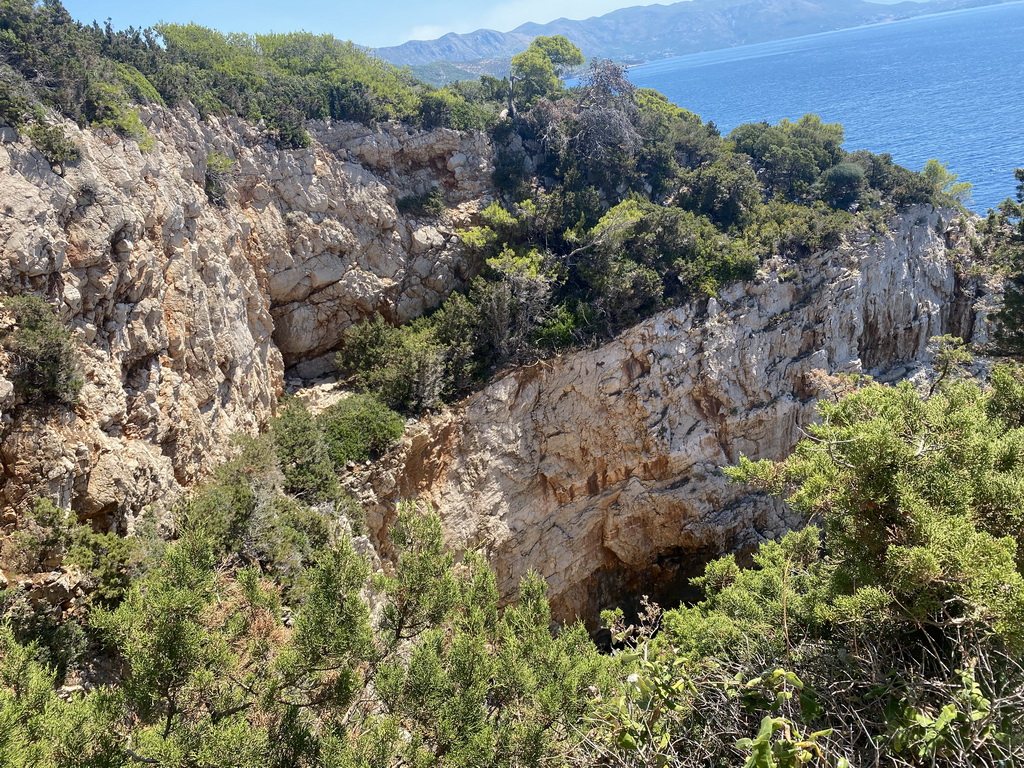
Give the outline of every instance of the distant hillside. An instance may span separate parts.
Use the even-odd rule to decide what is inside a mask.
[[[375,53],[396,66],[411,66],[417,75],[436,84],[470,74],[505,74],[509,59],[540,35],[564,35],[581,48],[586,57],[610,58],[625,63],[639,63],[656,59],[786,38],[964,8],[1012,1],[1008,0],[934,0],[883,5],[863,0],[687,0],[673,4],[629,7],[585,20],[559,19],[546,24],[526,23],[509,32],[479,30],[465,34],[451,33],[432,41],[410,41],[398,46],[380,48]]]

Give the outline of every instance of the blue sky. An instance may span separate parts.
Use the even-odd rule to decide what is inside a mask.
[[[251,32],[284,32],[300,30],[331,34],[367,46],[395,45],[410,39],[432,39],[448,32],[466,32],[484,28],[507,31],[527,21],[542,23],[561,17],[580,19],[603,14],[620,7],[650,4],[641,0],[493,0],[373,0],[358,2],[325,2],[321,0],[289,0],[273,2],[254,2],[250,0],[181,0],[171,3],[144,3],[137,0],[62,0],[74,19],[88,23],[94,20],[102,22],[109,17],[116,28],[149,26],[160,21],[179,23],[194,22],[224,31]]]

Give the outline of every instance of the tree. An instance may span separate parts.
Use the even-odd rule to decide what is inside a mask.
[[[584,60],[581,51],[564,36],[557,35],[549,37],[537,37],[526,50],[512,57],[510,83],[511,92],[510,99],[514,109],[516,104],[525,107],[531,106],[539,97],[555,95],[562,87],[561,76],[569,69],[583,64]]]
[[[579,48],[572,43],[562,34],[548,37],[542,36],[535,38],[529,48],[535,50],[545,57],[552,65],[557,76],[562,78],[570,69],[584,64],[584,58]]]
[[[376,316],[348,329],[345,335],[345,344],[338,357],[340,366],[353,374],[353,381],[358,388],[376,396],[390,408],[404,413],[417,413],[439,405],[441,393],[449,386],[449,372],[446,367],[444,351],[438,342],[433,327],[426,321],[399,328]]]
[[[337,469],[342,470],[349,461],[364,461],[378,456],[388,449],[403,433],[404,419],[370,394],[353,394],[330,407],[317,417],[317,426],[322,429],[332,461]]]
[[[806,199],[813,185],[825,170],[839,164],[843,157],[842,144],[845,132],[840,124],[824,124],[817,115],[807,114],[795,123],[784,119],[774,126],[765,123],[740,125],[729,136],[737,151],[749,154],[771,190],[793,201]]]
[[[983,228],[988,250],[994,263],[1004,270],[1007,277],[1003,305],[996,315],[995,341],[1002,350],[1017,355],[1024,353],[1024,168],[1014,170],[1017,183],[1016,200],[1007,198],[999,207],[999,211],[990,211]]]
[[[936,159],[928,159],[921,174],[931,186],[934,196],[939,204],[948,205],[963,205],[970,201],[972,186],[969,182],[957,182],[958,175],[949,171],[947,166]]]
[[[710,563],[697,583],[705,592],[698,604],[664,612],[659,636],[629,653],[637,661],[625,683],[598,705],[593,741],[615,765],[849,766],[855,757],[858,764],[959,767],[1017,765],[1024,755],[1024,717],[1017,702],[1024,691],[1024,671],[1016,661],[1024,640],[1024,584],[1017,550],[1024,497],[1024,459],[1018,450],[1024,435],[1019,425],[1020,371],[1003,370],[988,392],[973,383],[957,382],[925,400],[907,383],[893,388],[869,384],[835,403],[821,404],[821,418],[788,459],[777,463],[743,461],[728,475],[783,497],[813,525],[760,546],[746,569],[731,555]]]
[[[849,210],[853,204],[857,202],[866,185],[866,179],[864,169],[856,163],[844,162],[830,168],[823,173],[820,180],[821,192],[819,197],[833,207]]]
[[[680,206],[706,216],[724,229],[741,224],[744,218],[761,200],[761,190],[757,178],[748,160],[741,155],[728,155],[723,159],[680,174],[681,185],[676,202]]]
[[[121,606],[110,612],[99,611],[93,618],[94,625],[105,633],[110,643],[117,648],[130,672],[124,686],[124,705],[143,725],[152,726],[162,742],[171,738],[178,726],[202,709],[204,700],[214,693],[214,681],[231,663],[231,653],[222,640],[211,634],[203,619],[204,611],[214,598],[213,552],[206,541],[193,539],[168,549],[160,568],[132,589]]]
[[[271,432],[279,462],[284,475],[286,491],[309,503],[336,498],[340,492],[328,445],[304,403],[295,397],[286,400],[283,407],[271,424]]]
[[[493,277],[490,281],[476,280],[470,293],[478,309],[478,333],[483,344],[491,350],[491,363],[497,366],[520,360],[529,353],[531,337],[537,327],[543,323],[550,309],[549,304],[555,276],[545,268],[544,254],[535,250],[518,253],[511,249],[505,249],[496,257],[487,260],[487,271]]]

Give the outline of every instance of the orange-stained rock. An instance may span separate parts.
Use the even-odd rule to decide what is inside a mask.
[[[828,378],[818,371],[900,377],[929,357],[929,338],[946,333],[982,339],[983,286],[960,278],[965,252],[948,250],[939,226],[956,215],[919,206],[894,219],[875,243],[864,234],[832,251],[794,262],[770,261],[752,284],[732,286],[704,304],[665,311],[596,349],[573,353],[504,375],[451,411],[417,424],[397,451],[371,478],[370,528],[381,541],[399,500],[415,496],[439,509],[452,547],[482,549],[498,570],[502,594],[509,598],[526,572],[535,569],[548,581],[557,617],[582,615],[593,621],[599,609],[627,595],[670,593],[681,576],[694,575],[710,556],[776,536],[799,522],[783,505],[728,483],[721,470],[741,457],[781,459],[788,454],[815,413],[814,404]]]

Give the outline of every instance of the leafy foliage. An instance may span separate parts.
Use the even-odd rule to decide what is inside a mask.
[[[680,766],[718,764],[848,766],[852,764],[955,766],[1012,764],[1021,759],[1023,725],[1016,702],[1024,689],[1024,673],[1017,661],[1024,625],[1024,586],[1017,549],[1024,464],[1020,460],[1019,369],[998,367],[988,391],[966,382],[943,383],[936,395],[924,400],[907,385],[891,388],[871,384],[821,408],[822,417],[790,458],[780,463],[743,461],[730,475],[785,497],[815,525],[760,546],[746,570],[732,556],[710,563],[700,581],[706,597],[695,605],[664,613],[655,639],[634,641],[640,658],[624,689],[598,706],[588,744],[615,764]]]
[[[987,389],[947,377],[927,400],[909,388],[869,384],[822,408],[822,418],[786,462],[743,462],[729,474],[785,497],[814,524],[761,546],[746,569],[733,555],[711,562],[700,580],[702,601],[663,613],[648,603],[636,626],[626,628],[622,612],[607,613],[619,651],[602,656],[581,624],[553,628],[543,581],[531,574],[521,582],[518,600],[500,609],[495,575],[476,553],[446,550],[440,518],[403,504],[390,534],[395,556],[374,576],[345,533],[334,531],[310,541],[289,573],[276,565],[268,539],[283,535],[284,517],[248,536],[264,497],[285,482],[274,442],[254,440],[178,513],[178,539],[154,545],[147,556],[115,557],[113,590],[91,604],[77,635],[7,615],[0,632],[0,742],[5,765],[165,765],[537,766],[546,765],[699,766],[710,765],[850,767],[854,760],[894,766],[1006,766],[1022,758],[1024,672],[1017,661],[1024,638],[1024,582],[1017,553],[1024,499],[1020,369],[1002,365]],[[77,664],[88,643],[102,643],[120,671],[114,680],[59,699],[54,689]],[[40,502],[32,531],[39,547],[67,547],[73,534],[61,509]],[[232,508],[239,514],[212,522],[217,510]]]
[[[398,211],[402,213],[423,216],[439,216],[445,209],[444,201],[439,188],[435,186],[423,194],[414,194],[399,198],[396,202]]]
[[[576,88],[566,89],[558,76],[582,62],[577,50],[563,38],[540,38],[514,59],[510,82],[485,77],[475,88],[476,97],[495,101],[511,95],[508,119],[494,126],[495,182],[502,195],[480,213],[478,225],[462,232],[462,241],[482,271],[435,313],[397,329],[379,317],[349,331],[339,362],[356,388],[376,394],[392,408],[414,414],[470,391],[477,381],[506,366],[528,363],[564,348],[609,337],[664,308],[714,295],[733,282],[752,279],[763,259],[776,256],[795,260],[839,245],[850,232],[877,226],[886,214],[910,203],[953,204],[947,177],[938,180],[894,165],[890,156],[842,150],[843,128],[808,114],[798,121],[740,126],[725,140],[714,126],[652,91],[634,88],[622,68],[609,61],[592,61]],[[426,213],[424,201],[412,196],[398,202],[407,212]]]
[[[370,123],[395,119],[426,127],[485,128],[497,110],[484,99],[467,99],[463,90],[453,87],[437,90],[416,81],[405,71],[394,68],[356,46],[327,35],[304,33],[254,35],[224,34],[196,25],[162,24],[150,29],[114,30],[110,24],[85,26],[75,23],[59,1],[5,0],[0,4],[0,48],[10,69],[0,73],[0,116],[15,125],[25,125],[33,106],[47,106],[76,121],[110,128],[148,148],[153,142],[134,104],[194,105],[202,114],[233,114],[264,123],[268,137],[283,149],[307,146],[310,140],[302,122],[308,119],[336,118]],[[30,129],[38,146],[55,163],[60,144],[55,129],[38,120]]]
[[[222,206],[226,204],[228,188],[235,162],[234,160],[219,152],[213,152],[208,155],[206,166],[204,187],[208,200],[215,205]]]
[[[271,433],[275,449],[284,477],[284,489],[287,493],[309,502],[325,501],[336,497],[340,491],[336,479],[330,450],[322,433],[316,426],[313,417],[306,406],[299,400],[292,398],[286,400],[271,425]]]
[[[786,119],[774,126],[764,123],[742,125],[733,130],[729,138],[737,150],[750,156],[761,177],[770,191],[793,201],[810,197],[813,185],[821,175],[838,165],[842,159],[843,127],[838,124],[824,124],[816,115],[806,115],[794,124]]]
[[[990,211],[983,225],[984,250],[990,254],[992,262],[1006,274],[1006,281],[1003,306],[996,315],[995,341],[1001,350],[1019,356],[1024,350],[1024,168],[1017,168],[1014,173],[1018,184],[1015,199],[1007,199],[999,207],[999,211]]]
[[[44,299],[35,295],[4,297],[3,304],[13,318],[13,326],[0,331],[0,341],[11,360],[11,376],[21,396],[26,402],[72,404],[76,401],[83,383],[80,375],[77,353],[70,334]]]
[[[356,372],[355,383],[360,388],[375,395],[389,407],[399,411],[418,412],[437,405],[447,382],[447,375],[441,346],[437,343],[435,329],[430,325],[420,323],[400,330],[378,317],[353,327],[346,334],[345,346],[339,358],[342,366]]]
[[[439,521],[408,508],[400,514],[394,538],[399,553],[393,570],[374,579],[382,609],[379,619],[372,617],[361,592],[368,586],[368,567],[344,539],[329,544],[305,570],[303,589],[284,603],[279,590],[253,567],[219,568],[217,552],[203,536],[188,535],[167,546],[114,609],[94,608],[89,621],[119,659],[124,672],[116,686],[101,686],[67,701],[55,697],[56,676],[39,661],[39,645],[18,641],[7,627],[0,628],[0,717],[6,726],[0,738],[6,765],[63,766],[84,758],[91,764],[112,766],[201,764],[220,767],[262,765],[455,765],[540,766],[547,756],[563,750],[575,721],[590,708],[588,688],[603,679],[604,662],[579,624],[552,635],[543,584],[535,576],[524,580],[521,603],[499,615],[494,575],[472,554],[461,567],[441,552]]]
[[[957,182],[958,176],[948,170],[946,166],[937,160],[931,158],[926,164],[921,174],[932,187],[934,195],[945,200],[947,204],[961,205],[967,202],[970,198],[972,186],[969,182]]]
[[[526,50],[511,58],[513,98],[524,106],[532,106],[538,98],[551,96],[562,90],[561,76],[568,70],[583,64],[584,58],[580,50],[561,34],[549,37],[537,37]]]
[[[440,518],[403,504],[390,531],[390,557],[375,573],[359,553],[360,511],[338,480],[348,463],[377,458],[401,435],[403,418],[462,394],[494,369],[611,335],[667,305],[713,296],[734,281],[751,279],[764,257],[799,259],[902,205],[956,203],[964,190],[938,162],[916,175],[884,156],[842,150],[843,130],[810,114],[796,122],[740,126],[728,136],[654,92],[636,89],[612,62],[592,62],[579,87],[567,90],[559,78],[583,58],[565,38],[540,38],[513,62],[512,78],[431,90],[332,36],[226,35],[193,25],[122,31],[75,25],[59,3],[0,0],[0,116],[25,130],[54,164],[74,161],[74,150],[38,116],[40,105],[147,142],[136,103],[193,104],[204,114],[238,114],[261,122],[282,149],[307,145],[306,119],[404,120],[421,126],[485,127],[508,98],[509,118],[493,125],[499,197],[462,236],[481,273],[434,312],[399,328],[379,316],[349,330],[339,359],[361,393],[314,415],[300,399],[286,400],[263,438],[239,440],[236,455],[171,510],[165,535],[125,539],[84,526],[47,501],[4,544],[27,571],[56,560],[87,571],[92,598],[69,619],[5,595],[0,633],[0,764],[49,768],[74,765],[437,767],[795,765],[1009,765],[1022,760],[1024,581],[1017,544],[1024,530],[1023,373],[1013,366],[995,369],[990,390],[952,380],[964,354],[954,338],[938,339],[944,373],[926,400],[909,388],[868,386],[827,407],[792,457],[780,464],[741,462],[732,477],[785,497],[812,525],[758,548],[746,569],[734,555],[710,563],[699,581],[703,600],[663,614],[649,605],[640,630],[625,631],[621,614],[610,614],[618,652],[602,656],[580,623],[554,627],[542,579],[528,574],[514,603],[501,604],[496,577],[477,552],[446,549]],[[21,369],[22,396],[72,401],[76,390],[71,340],[42,299],[5,299],[14,320],[3,345]],[[988,220],[1008,264],[1017,254],[1020,200]],[[212,153],[207,160],[206,193],[215,204],[227,201],[232,161]],[[105,661],[110,679],[57,697],[56,687],[81,672],[86,659]],[[439,192],[400,201],[405,213],[436,216],[444,205]]]
[[[77,146],[67,135],[61,126],[47,124],[42,118],[37,118],[36,121],[26,127],[25,132],[35,147],[54,167],[74,162],[79,159],[79,152]]]
[[[318,416],[317,420],[323,432],[333,464],[337,468],[341,468],[351,461],[362,461],[381,456],[404,432],[404,420],[396,413],[372,396],[356,394],[341,400]]]

